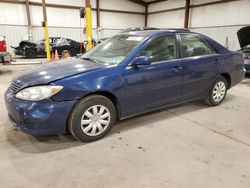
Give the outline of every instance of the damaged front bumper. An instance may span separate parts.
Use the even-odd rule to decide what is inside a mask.
[[[72,101],[56,102],[48,100],[38,101],[26,101],[15,98],[9,88],[5,94],[5,103],[8,113],[9,118],[11,122],[17,129],[21,131],[29,134],[40,135],[61,134],[66,132],[66,128],[67,120],[69,114],[76,101]]]

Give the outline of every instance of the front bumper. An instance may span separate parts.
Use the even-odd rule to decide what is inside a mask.
[[[19,46],[19,48],[17,48],[14,50],[14,54],[18,56],[25,56],[25,52],[23,48],[22,50]]]
[[[61,134],[66,132],[67,119],[70,112],[76,101],[54,102],[49,100],[35,101],[37,102],[20,100],[14,97],[12,93],[8,89],[5,94],[5,103],[10,121],[12,122],[14,126],[23,132],[30,134],[38,135]]]

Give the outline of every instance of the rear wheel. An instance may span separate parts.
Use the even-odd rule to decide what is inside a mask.
[[[86,142],[94,141],[100,139],[106,135],[111,128],[115,124],[116,118],[116,111],[114,106],[112,102],[107,98],[103,96],[99,95],[93,95],[85,98],[80,101],[73,109],[69,117],[68,122],[68,128],[71,134],[77,139],[81,141]]]
[[[25,52],[25,57],[30,58],[34,58],[36,54],[35,50],[31,49],[26,49]]]
[[[222,103],[226,96],[227,92],[228,85],[227,81],[223,76],[219,76],[212,85],[210,89],[207,97],[205,101],[205,103],[211,106],[216,106]]]

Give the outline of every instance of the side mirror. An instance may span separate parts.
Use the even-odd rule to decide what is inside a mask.
[[[147,56],[140,56],[136,58],[132,64],[135,68],[136,67],[140,65],[150,65],[151,64],[150,59],[151,61],[151,57]]]

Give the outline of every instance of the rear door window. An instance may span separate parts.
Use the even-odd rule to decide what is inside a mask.
[[[180,34],[181,42],[181,46],[182,56],[183,58],[190,57],[199,56],[203,56],[207,55],[216,54],[216,51],[205,41],[201,38],[195,35],[185,34]]]

